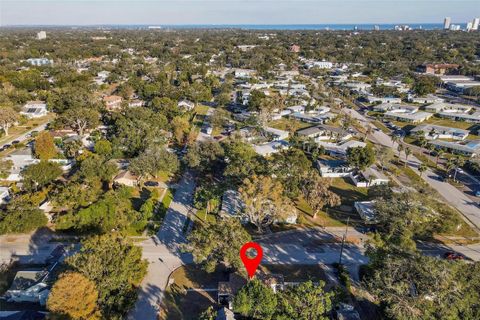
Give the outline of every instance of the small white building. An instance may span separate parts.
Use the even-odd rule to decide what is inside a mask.
[[[375,205],[375,201],[363,201],[361,202],[357,201],[353,203],[356,210],[365,223],[369,224],[373,224],[377,222],[376,217]]]
[[[0,205],[5,203],[9,201],[10,197],[10,192],[8,187],[5,187],[1,186],[0,189]]]
[[[427,124],[423,124],[413,128],[410,132],[411,135],[416,135],[421,134],[428,140],[442,139],[463,140],[467,138],[470,133],[468,130],[466,130],[455,128]]]
[[[289,132],[287,131],[269,127],[265,127],[263,130],[269,135],[271,136],[274,141],[283,140],[284,140],[288,139],[289,135]]]
[[[38,32],[36,37],[38,41],[39,40],[43,40],[47,38],[47,35],[45,31],[41,31],[39,32]]]
[[[377,185],[385,185],[389,183],[389,179],[383,173],[376,169],[377,168],[373,166],[367,169],[351,174],[350,178],[356,187],[369,187]]]
[[[371,95],[367,96],[368,103],[378,103],[376,102],[385,103],[394,103],[399,104],[402,102],[401,98],[393,97],[379,97]]]
[[[26,60],[30,65],[35,66],[44,66],[51,65],[53,64],[53,60],[52,60],[45,58],[30,58]]]
[[[194,109],[195,105],[194,103],[188,100],[184,99],[183,99],[178,102],[178,108],[185,111],[190,111]]]

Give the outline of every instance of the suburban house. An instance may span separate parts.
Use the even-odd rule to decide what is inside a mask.
[[[305,111],[305,106],[301,105],[297,105],[295,106],[287,107],[286,109],[291,111],[292,115],[294,113],[304,113]]]
[[[419,72],[426,73],[424,74],[439,75],[444,75],[447,71],[459,69],[459,65],[457,64],[423,64],[417,68]]]
[[[461,121],[473,123],[480,123],[480,112],[475,112],[471,114],[470,113],[454,112],[441,112],[437,114],[439,117],[444,118],[450,119],[456,121]]]
[[[425,106],[425,111],[427,111],[435,113],[442,113],[440,112],[449,113],[468,113],[472,108],[471,106],[458,104],[453,104],[441,102],[437,102],[430,105]]]
[[[234,72],[234,76],[235,78],[246,79],[251,78],[256,72],[255,70],[251,69],[235,69]]]
[[[305,113],[295,112],[297,113],[292,113],[287,116],[291,118],[304,122],[317,124],[315,123],[324,123],[327,121],[335,118],[335,115],[331,113],[319,114],[321,113]]]
[[[329,155],[344,158],[346,157],[348,149],[357,147],[361,147],[363,148],[367,146],[367,144],[363,142],[355,140],[350,140],[344,142],[338,143],[334,143],[321,141],[317,142],[319,145],[324,147],[326,151]]]
[[[373,111],[380,112],[386,112],[405,113],[413,113],[418,111],[418,106],[409,105],[394,103],[381,103],[383,104],[375,105],[373,107]]]
[[[480,140],[467,140],[459,142],[455,142],[440,140],[431,140],[429,143],[433,145],[438,149],[445,149],[452,153],[460,154],[471,157],[474,157],[480,154]]]
[[[240,194],[238,191],[231,189],[226,191],[222,197],[222,202],[220,210],[219,215],[223,217],[241,217],[240,213],[244,210],[245,206]],[[243,223],[247,222],[244,218]]]
[[[352,91],[359,93],[366,93],[370,90],[371,86],[370,84],[362,82],[355,81],[351,81],[343,84],[343,86],[351,90]]]
[[[42,66],[51,65],[55,62],[53,60],[45,58],[30,58],[26,60],[30,65],[37,66]]]
[[[46,282],[49,272],[43,269],[37,269],[33,270],[28,270],[18,271],[10,287],[5,294],[5,296],[8,302],[25,302],[38,303],[43,306],[45,305],[50,291],[49,286]]]
[[[326,125],[319,125],[307,128],[299,130],[296,133],[298,136],[313,139],[318,142],[321,141],[344,141],[349,139],[353,137],[352,133],[342,128]]]
[[[272,137],[272,140],[278,141],[279,140],[284,140],[288,139],[289,135],[289,132],[287,131],[282,130],[269,127],[264,127],[263,129],[266,133],[268,135]]]
[[[112,111],[119,109],[121,106],[123,99],[122,97],[114,95],[109,95],[111,96],[105,96],[103,99],[103,101],[107,110]]]
[[[476,80],[474,77],[470,77],[461,75],[456,75],[452,76],[444,76],[440,77],[444,86],[449,90],[458,93],[462,94],[466,91],[464,90],[475,87],[480,86],[480,81]]]
[[[247,284],[247,280],[243,276],[238,273],[229,273],[229,281],[222,281],[218,282],[217,299],[218,304],[226,307],[231,310],[233,309],[233,301],[236,295],[240,290],[243,286]]]
[[[373,104],[379,102],[383,104],[386,103],[395,103],[399,104],[402,102],[401,98],[393,97],[377,97],[372,95],[368,95],[367,98],[368,102]]]
[[[136,107],[141,107],[145,105],[145,102],[142,100],[137,99],[129,101],[128,106],[129,107],[131,108]]]
[[[320,173],[322,177],[332,178],[349,177],[355,169],[348,165],[346,161],[342,160],[328,160],[320,159],[322,160],[317,160],[315,164]]]
[[[9,201],[10,197],[10,189],[7,187],[0,186],[0,205],[5,203]]]
[[[421,134],[423,136],[428,140],[442,139],[465,140],[468,136],[470,132],[467,130],[442,126],[432,125],[428,124],[424,124],[416,127],[410,131],[410,135],[417,135]]]
[[[195,105],[194,103],[188,100],[183,99],[178,102],[178,108],[185,111],[190,111],[194,109]]]
[[[24,149],[19,149],[9,154],[5,159],[10,160],[14,163],[11,169],[10,174],[5,180],[12,181],[21,181],[21,171],[28,166],[34,164],[38,162],[38,160],[33,158],[32,151],[30,148],[22,148]]]
[[[47,104],[43,101],[28,101],[23,107],[21,111],[20,110],[20,114],[24,115],[29,118],[37,118],[45,116],[48,113],[47,108]]]
[[[393,120],[412,123],[414,124],[423,122],[433,116],[433,114],[431,113],[419,111],[413,112],[405,112],[398,109],[393,111],[389,111],[384,114],[385,118],[393,119]]]
[[[357,201],[353,203],[356,210],[365,223],[369,224],[373,224],[377,222],[376,218],[375,205],[375,201]]]
[[[377,169],[374,165],[371,167],[351,174],[350,177],[353,183],[357,187],[371,187],[371,186],[387,184],[389,183],[388,177]]]
[[[132,187],[134,187],[138,185],[138,177],[127,170],[123,170],[118,174],[114,177],[113,182],[116,185],[122,185]]]
[[[281,151],[289,148],[289,144],[287,141],[283,140],[275,140],[277,141],[272,141],[267,143],[255,145],[253,145],[254,148],[257,153],[265,157],[270,156],[270,155]]]
[[[421,104],[427,104],[440,103],[444,102],[444,99],[441,98],[431,94],[428,95],[424,97],[417,97],[410,95],[408,97],[408,101],[412,103]]]

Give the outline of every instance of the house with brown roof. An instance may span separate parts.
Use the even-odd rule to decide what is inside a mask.
[[[121,106],[123,99],[122,97],[114,95],[110,95],[112,96],[105,96],[103,99],[103,101],[107,110],[112,111],[119,109]]]

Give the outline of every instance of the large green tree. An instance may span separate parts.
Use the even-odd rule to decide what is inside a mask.
[[[245,317],[253,319],[271,319],[277,309],[277,297],[271,288],[267,287],[258,280],[254,279],[242,288],[235,297],[234,302],[234,311]]]
[[[26,190],[32,191],[36,191],[42,188],[47,185],[53,181],[62,174],[62,170],[58,164],[46,161],[41,161],[37,164],[33,164],[29,166],[22,171],[23,183]]]
[[[239,256],[240,248],[247,242],[251,240],[250,236],[237,219],[231,218],[232,219],[219,220],[216,224],[202,226],[198,226],[188,235],[188,244],[184,249],[192,253],[196,263],[201,263],[204,269],[209,272],[213,272],[218,265],[222,265],[239,269],[243,266]]]

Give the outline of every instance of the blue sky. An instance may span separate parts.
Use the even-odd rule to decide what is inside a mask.
[[[480,15],[480,0],[142,0],[138,1],[116,0],[55,0],[51,1],[39,0],[0,0],[0,25],[68,25],[113,24],[304,24],[365,23],[442,23],[444,16],[451,16],[455,23],[464,23]]]

